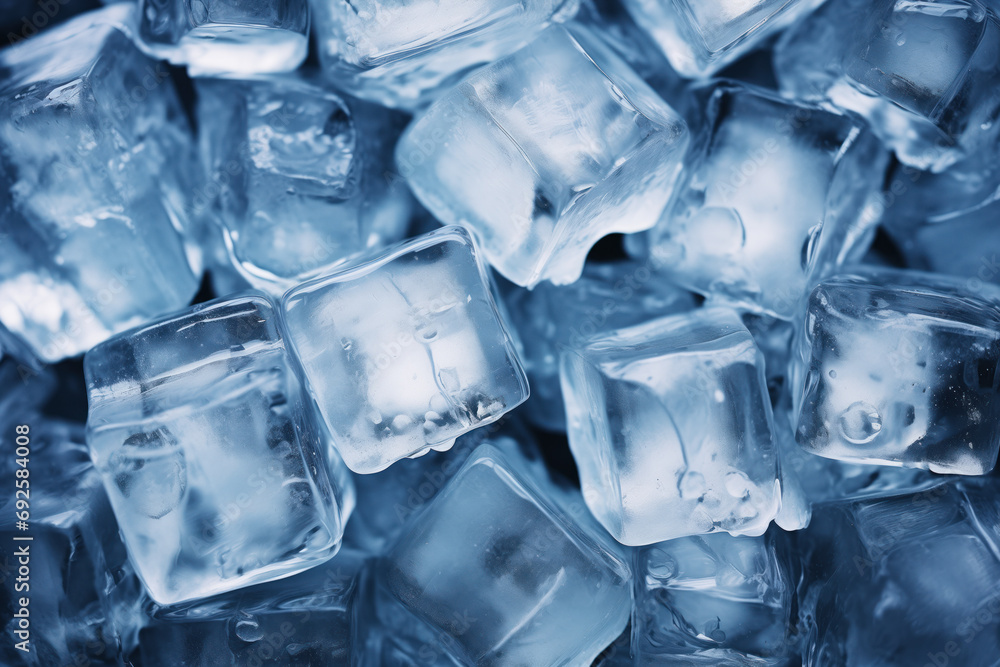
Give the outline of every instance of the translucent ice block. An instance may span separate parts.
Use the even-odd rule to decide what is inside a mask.
[[[577,10],[578,0],[435,0],[412,1],[398,0],[311,0],[320,59],[326,73],[337,85],[357,95],[392,107],[413,108],[426,103],[468,71],[506,56],[529,42],[550,23],[569,20]]]
[[[696,291],[748,309],[790,319],[811,285],[847,259],[858,259],[869,243],[877,220],[868,209],[882,181],[887,158],[874,136],[850,117],[783,101],[766,91],[725,82],[705,91],[708,107],[699,140],[686,159],[682,177],[659,224],[648,233],[649,251],[674,281]]]
[[[400,540],[379,567],[380,583],[401,603],[438,633],[443,643],[465,662],[481,665],[586,665],[619,635],[627,622],[630,608],[629,567],[613,547],[557,509],[515,461],[488,444],[477,449],[468,462]]]
[[[460,228],[446,228],[406,242],[365,263],[289,290],[282,303],[292,344],[304,370],[311,392],[347,465],[355,472],[375,473],[402,458],[451,447],[458,435],[495,421],[528,398],[528,384],[491,292],[490,281],[471,238]]]
[[[832,0],[785,36],[776,51],[775,66],[783,92],[800,98],[826,102],[864,116],[878,136],[895,151],[902,162],[923,169],[942,170],[967,155],[997,141],[1000,124],[994,122],[1000,112],[1000,96],[996,92],[1000,83],[1000,24],[994,3],[975,0]]]
[[[242,76],[258,73],[286,72],[296,69],[306,57],[308,48],[309,10],[306,0],[139,0],[139,17],[138,36],[145,49],[159,58],[168,60],[177,65],[186,65],[193,76],[228,74]]]
[[[20,414],[16,424],[3,429],[0,440],[6,455],[0,467],[8,491],[3,494],[0,523],[0,599],[4,642],[0,650],[0,661],[10,666],[87,665],[120,666],[124,649],[142,622],[139,592],[134,584],[126,595],[130,575],[114,518],[99,477],[91,463],[84,440],[83,425],[49,419],[33,412]],[[21,525],[18,513],[28,520]]]
[[[812,291],[794,359],[793,387],[797,413],[797,442],[808,450],[825,457],[849,461],[924,468],[935,472],[974,475],[984,474],[993,468],[1000,446],[997,366],[1000,362],[1000,315],[996,290],[979,295],[968,290],[963,281],[942,276],[890,270],[857,270],[825,280]]]
[[[131,18],[128,4],[88,13],[0,52],[0,212],[0,322],[12,333],[23,339],[44,362],[78,355],[111,335],[186,304],[198,286],[179,232],[187,226],[181,175],[190,168],[190,134],[165,67],[146,58],[130,43],[125,24]]]
[[[649,32],[667,57],[675,70],[686,77],[708,77],[750,50],[771,35],[787,26],[819,5],[824,0],[626,0],[625,5],[639,24]]]
[[[202,150],[210,180],[199,192],[214,204],[231,261],[250,284],[279,295],[292,285],[326,271],[364,252],[376,250],[405,236],[412,202],[404,183],[387,180],[395,138],[403,127],[403,117],[367,103],[337,95],[302,77],[285,76],[250,80],[196,79]]]
[[[523,345],[525,368],[531,385],[532,397],[525,407],[527,416],[537,425],[551,430],[564,431],[566,426],[559,376],[559,354],[562,349],[575,345],[597,333],[637,324],[649,319],[692,309],[695,301],[690,293],[674,286],[646,264],[635,262],[619,262],[611,264],[586,264],[582,278],[571,285],[558,287],[544,282],[533,290],[517,289],[506,296],[513,326],[517,328]]]
[[[608,48],[582,27],[551,27],[526,48],[472,74],[413,121],[396,148],[396,164],[418,198],[444,224],[461,224],[475,232],[491,265],[514,283],[530,287],[543,280],[565,285],[579,278],[588,249],[600,238],[612,232],[635,232],[652,227],[667,201],[689,138],[686,123]]]
[[[920,492],[887,499],[829,506],[819,513],[810,529],[799,536],[800,554],[805,559],[804,578],[799,587],[799,603],[804,656],[822,656],[824,663],[853,667],[887,667],[891,665],[957,665],[983,667],[994,664],[1000,647],[998,619],[1000,563],[997,538],[998,490],[994,480],[976,484],[942,485]]]
[[[353,621],[358,593],[359,573],[365,561],[361,554],[344,549],[328,562],[292,577],[251,587],[198,604],[154,610],[154,621],[141,631],[139,647],[143,667],[215,667],[219,665],[316,666],[353,664],[355,625]]]
[[[642,545],[683,536],[725,531],[735,535],[761,535],[778,510],[780,489],[772,413],[763,374],[763,358],[736,313],[722,309],[709,309],[660,319],[593,337],[583,347],[563,352],[561,359],[562,388],[566,404],[570,447],[579,468],[584,497],[595,516],[616,539],[627,545]]]
[[[91,351],[84,360],[89,394],[88,444],[108,492],[132,560],[151,597],[162,605],[191,600],[292,574],[325,561],[335,553],[353,503],[353,490],[339,460],[324,458],[329,438],[317,420],[291,367],[275,309],[264,296],[251,294],[199,305],[151,325],[119,335]]]
[[[682,656],[698,656],[715,659],[719,665],[782,665],[794,647],[788,635],[793,585],[783,553],[779,555],[780,534],[769,533],[758,537],[737,537],[721,534],[681,538],[638,549],[636,555],[635,604],[633,654],[638,664],[671,664],[671,658],[682,664]]]

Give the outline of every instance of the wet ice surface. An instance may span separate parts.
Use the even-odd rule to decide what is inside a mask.
[[[995,3],[978,0],[819,0],[369,1],[139,2],[88,12],[78,3],[0,1],[0,184],[0,452],[0,621],[3,665],[467,667],[471,665],[618,667],[642,665],[767,666],[995,665],[1000,512],[996,483],[1000,309],[996,222],[1000,192],[1000,32]],[[13,615],[30,593],[31,649],[17,648],[24,621]],[[18,589],[22,541],[31,545],[31,593]]]

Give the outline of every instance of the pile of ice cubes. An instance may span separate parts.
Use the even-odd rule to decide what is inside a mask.
[[[992,0],[145,0],[93,6],[74,0],[0,0],[0,392],[0,663],[49,667],[593,665],[988,666],[1000,659],[1000,400],[1000,7]]]

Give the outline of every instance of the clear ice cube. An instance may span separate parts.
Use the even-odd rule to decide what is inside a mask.
[[[292,346],[303,368],[313,396],[348,467],[358,473],[376,473],[402,458],[451,447],[458,435],[493,422],[528,398],[528,384],[510,337],[496,307],[488,275],[469,234],[458,228],[445,228],[402,244],[367,262],[291,289],[282,300]]]
[[[338,458],[325,458],[329,438],[313,411],[292,367],[274,307],[264,295],[249,294],[199,305],[147,326],[122,334],[91,350],[84,359],[90,403],[87,438],[96,466],[102,475],[131,558],[151,597],[161,604],[178,603],[293,574],[327,560],[336,552],[353,503],[353,490]]]
[[[700,78],[710,76],[819,5],[824,0],[626,0],[625,5],[640,25],[648,31],[678,73],[690,78]]]
[[[239,81],[223,79],[197,79],[196,84],[202,151],[210,181],[202,190],[204,200],[195,204],[215,207],[232,263],[250,284],[278,295],[295,284],[342,264],[359,254],[376,250],[405,236],[413,202],[404,184],[386,179],[392,160],[393,140],[403,128],[403,117],[370,104],[335,94],[302,77],[283,76]]]
[[[12,667],[82,664],[116,667],[121,664],[123,650],[143,621],[138,586],[128,566],[111,509],[85,445],[83,425],[55,420],[33,413],[22,413],[17,427],[4,428],[0,441],[7,453],[0,468],[9,488],[0,507],[0,562],[3,566],[0,582],[0,601],[5,611],[0,616],[5,640],[0,650],[0,661]],[[26,529],[14,520],[22,512],[29,517]],[[26,618],[21,611],[23,598],[28,600]],[[18,645],[24,640],[27,651]]]
[[[637,664],[668,664],[672,658],[690,655],[715,659],[719,665],[782,665],[794,646],[787,631],[791,617],[792,582],[784,553],[778,554],[782,538],[770,532],[758,537],[734,537],[724,533],[676,539],[638,549],[636,554],[635,603],[633,653]]]
[[[366,561],[362,554],[344,549],[325,564],[288,578],[251,587],[197,604],[153,610],[154,620],[139,634],[139,651],[143,667],[215,667],[221,665],[269,666],[328,665],[353,665],[355,625],[353,621],[358,595],[359,574]]]
[[[38,358],[51,362],[78,355],[111,335],[186,304],[198,287],[180,231],[187,227],[182,173],[191,168],[190,135],[166,68],[144,57],[130,42],[126,25],[131,16],[129,6],[121,4],[85,14],[0,52],[0,226],[0,323],[27,343]]]
[[[138,38],[145,49],[157,57],[188,68],[193,76],[216,75],[244,76],[261,73],[285,72],[296,69],[306,58],[308,47],[309,11],[307,0],[245,0],[238,2],[227,0],[139,0]]]
[[[543,283],[532,290],[514,289],[506,297],[512,323],[518,331],[523,347],[523,359],[533,395],[525,406],[526,416],[537,425],[552,431],[565,431],[566,423],[559,377],[559,354],[562,349],[576,346],[597,333],[638,324],[648,319],[694,309],[694,299],[690,293],[674,286],[647,264],[636,262],[617,262],[606,264],[587,264],[580,280],[566,287]]]
[[[420,201],[443,223],[464,225],[479,236],[487,261],[515,284],[530,287],[545,279],[562,285],[579,279],[587,252],[598,239],[612,232],[638,232],[654,225],[667,201],[689,138],[686,123],[606,46],[581,26],[569,27],[550,27],[533,44],[469,76],[414,120],[396,147],[396,164]]]
[[[1000,359],[1000,312],[997,289],[979,295],[968,290],[962,280],[936,275],[881,269],[861,269],[826,279],[812,291],[796,347],[793,389],[796,393],[797,440],[804,448],[821,456],[854,462],[922,468],[941,473],[980,475],[992,470],[1000,447],[1000,405],[997,370]]]
[[[997,616],[1000,567],[997,519],[1000,508],[995,481],[987,479],[979,483],[948,484],[892,498],[826,506],[807,531],[799,535],[800,553],[806,560],[805,576],[799,587],[799,603],[804,655],[822,657],[823,663],[859,667],[900,665],[963,666],[985,667],[994,664],[1000,647]]]
[[[506,0],[445,0],[414,2],[399,0],[312,0],[314,27],[321,62],[325,72],[336,85],[357,95],[389,106],[412,109],[425,104],[468,71],[506,56],[529,42],[548,25],[570,19],[577,10],[578,0],[528,0],[521,2]]]
[[[874,132],[908,165],[939,172],[969,154],[997,141],[1000,124],[994,122],[1000,112],[1000,97],[995,93],[1000,85],[1000,25],[995,4],[976,0],[831,0],[783,37],[776,50],[775,67],[783,92],[802,99],[821,101],[858,113],[870,123]]]
[[[570,447],[579,468],[584,497],[595,516],[617,540],[632,547],[679,537],[722,531],[737,535],[762,535],[779,508],[780,488],[772,412],[764,380],[763,359],[750,334],[734,312],[723,309],[709,309],[654,320],[596,336],[581,347],[562,352],[561,377],[566,406]]]
[[[588,664],[621,633],[627,623],[631,601],[628,565],[610,542],[573,521],[566,513],[550,504],[531,474],[521,469],[516,458],[506,456],[491,445],[482,445],[402,538],[379,566],[380,584],[411,612],[434,629],[445,645],[466,662],[482,665],[551,665]]]
[[[811,284],[845,261],[859,258],[871,239],[877,219],[869,211],[883,177],[887,157],[875,137],[853,118],[784,101],[765,90],[724,82],[704,90],[707,108],[697,143],[685,160],[682,176],[661,220],[648,234],[649,253],[677,283],[724,302],[790,320]]]

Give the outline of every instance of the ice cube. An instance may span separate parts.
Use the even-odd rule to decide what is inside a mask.
[[[384,178],[391,165],[393,141],[403,127],[403,116],[326,90],[304,77],[283,76],[240,81],[221,79],[198,79],[196,83],[202,150],[209,176],[201,206],[215,205],[232,263],[251,285],[279,295],[291,286],[341,264],[361,253],[376,250],[405,236],[413,201],[404,185]]]
[[[980,484],[941,485],[921,492],[873,501],[826,506],[807,531],[799,536],[801,554],[806,557],[805,575],[800,586],[800,617],[803,621],[804,655],[823,656],[823,663],[850,667],[901,665],[992,665],[1000,648],[996,610],[1000,601],[997,585],[1000,569],[995,518],[999,509],[996,483],[989,479]]]
[[[683,174],[659,224],[648,233],[649,252],[673,281],[703,294],[757,312],[790,319],[811,285],[847,259],[858,259],[870,241],[877,219],[869,211],[883,177],[887,159],[877,140],[853,118],[781,100],[768,91],[732,83],[722,83],[703,89],[707,107],[698,142],[685,160]]]
[[[720,534],[681,538],[641,548],[636,552],[635,604],[633,653],[638,664],[670,664],[671,659],[683,660],[683,655],[715,659],[719,665],[782,665],[794,648],[789,628],[793,582],[790,576],[782,537],[771,532],[759,537],[736,537]]]
[[[391,107],[415,108],[426,103],[468,71],[512,53],[530,41],[549,24],[570,19],[577,10],[578,0],[529,0],[522,2],[507,0],[455,0],[412,2],[400,0],[312,0],[314,27],[321,62],[326,73],[337,86]]]
[[[1000,289],[978,294],[969,291],[962,280],[936,275],[881,269],[859,269],[824,280],[811,293],[794,360],[793,389],[796,393],[797,441],[808,450],[825,457],[861,463],[917,467],[941,473],[980,475],[993,469],[1000,446],[997,366],[1000,362],[1000,308],[996,305]]]
[[[635,232],[652,227],[667,201],[689,138],[686,123],[607,47],[583,27],[550,27],[533,44],[469,76],[413,121],[396,148],[396,164],[420,201],[443,223],[464,225],[478,234],[487,260],[503,275],[516,284],[530,287],[545,279],[557,284],[573,283],[580,275],[587,252],[598,239],[612,232]]]
[[[674,286],[649,265],[636,262],[618,262],[607,264],[587,264],[580,280],[568,286],[559,286],[543,283],[533,290],[514,289],[506,297],[512,323],[518,331],[523,345],[525,367],[531,386],[532,398],[525,406],[526,414],[533,423],[549,430],[565,431],[566,423],[559,377],[559,354],[562,349],[576,346],[596,333],[633,325],[656,317],[694,309],[694,300],[691,294]]]
[[[649,32],[677,72],[689,78],[698,78],[710,76],[752,49],[770,36],[789,25],[821,4],[824,0],[626,0],[624,4],[639,24]]]
[[[778,510],[780,489],[772,412],[765,385],[762,356],[736,313],[723,309],[708,309],[649,321],[643,324],[595,336],[579,348],[562,352],[561,377],[566,406],[570,446],[579,469],[584,497],[595,516],[617,540],[632,547],[690,535],[726,531],[734,535],[761,535]]]
[[[528,385],[510,337],[496,307],[489,280],[471,238],[464,230],[449,227],[404,243],[365,263],[291,289],[282,300],[292,346],[303,367],[311,392],[347,465],[357,473],[376,473],[401,458],[449,448],[460,434],[495,421],[528,398]]]
[[[307,0],[254,0],[250,2],[235,2],[219,0],[139,0],[138,38],[143,47],[157,58],[168,60],[177,65],[186,65],[193,76],[216,75],[232,75],[243,76],[261,73],[285,72],[296,69],[306,57],[308,48],[309,10]]]
[[[874,131],[906,164],[938,172],[965,156],[997,141],[1000,124],[994,122],[1000,111],[1000,97],[995,93],[1000,85],[1000,25],[994,5],[976,0],[832,0],[784,36],[776,51],[775,66],[783,91],[798,98],[829,103],[864,116]]]
[[[0,51],[0,211],[0,322],[12,333],[22,338],[42,361],[57,361],[83,352],[113,334],[186,304],[198,286],[178,231],[187,226],[180,172],[190,169],[190,135],[166,69],[135,50],[123,25],[130,19],[129,5],[117,5],[79,16],[62,25]]]
[[[514,456],[507,457],[492,445],[483,445],[403,536],[379,567],[380,584],[412,613],[436,630],[445,646],[466,662],[484,665],[589,664],[625,627],[630,610],[629,567],[614,547],[552,505],[531,474],[521,469]]]
[[[196,306],[139,329],[121,334],[90,351],[84,360],[89,394],[88,443],[107,490],[131,557],[152,599],[162,604],[179,603],[292,574],[325,561],[336,552],[354,497],[338,459],[324,457],[329,439],[313,413],[291,365],[275,309],[264,295],[249,294]]]
[[[0,440],[6,454],[0,468],[10,490],[3,497],[0,525],[0,561],[4,566],[0,584],[0,602],[5,610],[2,622],[5,641],[0,650],[0,659],[6,666],[82,664],[120,666],[123,650],[143,621],[139,607],[140,597],[129,571],[109,503],[87,452],[82,424],[53,420],[32,412],[19,414],[18,424],[3,429]],[[28,519],[22,525],[19,513]]]
[[[359,574],[365,562],[363,554],[344,549],[325,564],[288,578],[255,586],[195,604],[156,609],[153,613],[154,621],[141,631],[139,648],[143,667],[214,667],[220,665],[353,665],[355,625],[353,621],[358,595]]]

